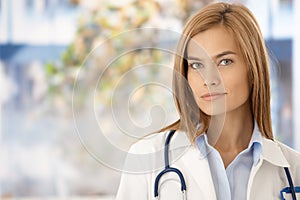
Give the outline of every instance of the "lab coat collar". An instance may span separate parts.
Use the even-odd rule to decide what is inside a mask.
[[[262,159],[267,161],[274,165],[281,167],[288,167],[290,166],[283,153],[278,143],[274,140],[275,141],[263,137],[263,141],[261,159]]]

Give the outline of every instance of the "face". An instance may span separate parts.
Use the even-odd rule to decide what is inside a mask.
[[[249,100],[250,88],[248,78],[248,69],[241,53],[237,46],[232,33],[228,31],[222,26],[216,26],[203,32],[199,33],[192,38],[188,44],[186,52],[188,64],[188,72],[187,76],[188,82],[194,94],[197,104],[202,111],[208,115],[215,115],[232,112],[240,109],[247,104],[249,105]]]

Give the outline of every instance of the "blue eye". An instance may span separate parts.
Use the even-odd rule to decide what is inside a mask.
[[[219,65],[224,66],[230,65],[230,64],[234,62],[230,59],[222,59],[219,63]]]
[[[196,62],[188,64],[191,66],[189,67],[192,67],[194,69],[198,69],[203,67],[203,64],[199,62]]]

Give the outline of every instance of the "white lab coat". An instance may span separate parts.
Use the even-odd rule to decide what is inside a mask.
[[[289,186],[283,167],[289,167],[290,172],[295,186],[300,186],[300,154],[283,144],[277,141],[272,141],[263,137],[262,153],[258,164],[252,168],[249,179],[247,191],[247,200],[275,200],[280,199],[280,190],[285,187]],[[140,162],[135,161],[131,163],[129,158],[126,166],[130,172],[135,166],[140,171],[144,167],[147,172],[135,174],[136,173],[123,173],[121,179],[119,189],[117,195],[116,200],[150,200],[154,199],[154,182],[157,175],[163,168],[163,150],[166,133],[160,133],[149,139],[140,141],[133,145],[130,150],[130,154],[137,153],[141,153],[145,155],[152,152],[158,152],[154,155],[161,158],[156,159],[150,156],[144,156]],[[189,145],[174,158],[172,160],[171,166],[179,169],[184,175],[187,187],[187,200],[217,200],[216,195],[207,158],[199,153],[201,152],[194,145]],[[179,178],[173,173],[168,173],[160,180],[159,189],[160,200],[173,200],[182,199]],[[170,149],[171,159],[173,154],[175,155],[176,150],[182,150],[183,145],[172,143],[174,138],[185,134],[181,132],[176,132],[172,139]],[[292,199],[288,194],[285,199]],[[297,194],[298,199],[300,199],[300,195]],[[151,166],[154,170],[150,171]]]

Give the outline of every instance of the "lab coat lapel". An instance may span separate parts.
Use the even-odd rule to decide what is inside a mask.
[[[208,157],[201,156],[201,155],[198,149],[197,149],[193,146],[192,145],[184,155],[183,155],[182,159],[186,168],[187,168],[188,173],[190,173],[192,178],[194,178],[195,182],[197,183],[199,188],[203,193],[206,199],[212,200],[216,200],[216,196],[212,178],[211,175],[209,164],[207,158]]]

